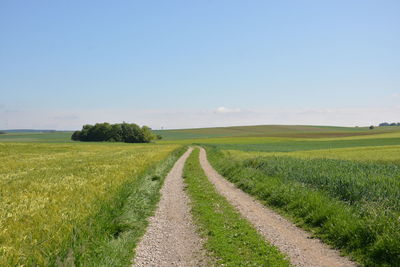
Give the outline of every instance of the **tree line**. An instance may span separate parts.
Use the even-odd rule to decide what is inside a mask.
[[[400,126],[400,122],[395,123],[395,122],[390,123],[386,122],[382,122],[384,123],[380,123],[379,126]]]
[[[146,126],[140,127],[139,125],[132,123],[126,123],[112,124],[106,122],[102,123],[97,123],[94,125],[84,125],[80,131],[76,131],[72,134],[71,139],[75,141],[104,141],[115,142],[138,143],[148,143],[155,139],[161,139],[161,136],[153,134],[150,128]]]

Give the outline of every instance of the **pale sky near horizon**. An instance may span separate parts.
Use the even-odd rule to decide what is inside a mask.
[[[180,128],[264,124],[292,124],[360,126],[400,120],[400,1],[361,1],[255,1],[45,1],[21,1],[1,0],[0,5],[0,129],[16,129],[20,128],[69,130],[78,129],[85,123],[126,121],[149,125],[154,128]]]

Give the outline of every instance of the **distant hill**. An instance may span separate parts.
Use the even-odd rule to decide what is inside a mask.
[[[288,125],[258,125],[254,126],[241,126],[225,127],[203,128],[165,130],[153,130],[154,133],[162,136],[162,140],[174,140],[206,138],[231,137],[288,137],[311,138],[338,137],[370,135],[392,132],[400,132],[400,126],[386,127],[377,127],[371,131],[368,127],[348,127],[326,126],[289,125]],[[25,129],[14,129],[12,130],[5,130],[6,134],[0,134],[0,142],[71,142],[72,131],[41,130]]]
[[[0,134],[0,142],[64,142],[72,142],[71,139],[72,132],[66,131],[45,130],[17,129],[19,130],[6,130],[4,134]]]
[[[387,127],[382,128],[380,127],[371,130],[367,127],[349,127],[327,126],[288,125],[257,125],[255,126],[239,126],[225,127],[203,128],[184,129],[164,130],[155,130],[154,132],[162,136],[164,140],[192,139],[197,138],[229,137],[242,137],[246,136],[251,137],[298,137],[309,138],[338,137],[361,135],[369,135],[393,131]],[[398,131],[399,129],[392,129]],[[400,127],[392,127],[396,128]]]
[[[9,130],[0,130],[1,132],[12,133],[26,133],[28,132],[33,133],[37,133],[44,132],[42,133],[55,132],[60,132],[56,130],[45,130],[29,129],[11,129]],[[61,132],[63,132],[62,130]]]

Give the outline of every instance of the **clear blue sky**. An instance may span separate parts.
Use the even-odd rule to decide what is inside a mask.
[[[147,1],[3,1],[0,6],[0,128],[40,128],[75,129],[86,123],[108,120],[113,121],[125,120],[148,124],[156,128],[163,126],[167,128],[279,123],[354,125],[376,123],[382,120],[400,120],[400,1],[348,1]]]

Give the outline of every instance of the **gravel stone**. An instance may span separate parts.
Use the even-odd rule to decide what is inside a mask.
[[[184,184],[182,176],[185,162],[192,151],[190,147],[175,164],[167,176],[161,191],[161,198],[157,209],[155,215],[150,218],[147,231],[136,249],[136,255],[133,266],[188,266],[203,266],[207,265],[207,258],[202,246],[203,242],[197,233],[190,211],[189,200],[184,190]]]

